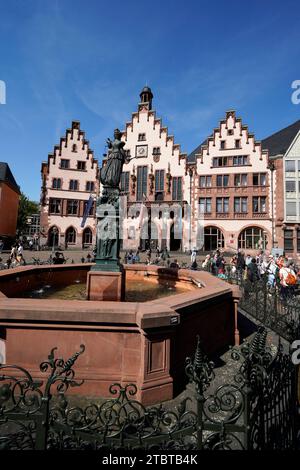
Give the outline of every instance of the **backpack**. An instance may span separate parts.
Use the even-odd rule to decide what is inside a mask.
[[[297,284],[297,279],[296,275],[289,272],[287,276],[285,281],[287,285],[293,285]]]

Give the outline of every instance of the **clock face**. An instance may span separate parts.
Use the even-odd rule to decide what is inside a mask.
[[[136,157],[146,157],[147,155],[148,150],[148,146],[146,145],[140,145],[136,146]]]

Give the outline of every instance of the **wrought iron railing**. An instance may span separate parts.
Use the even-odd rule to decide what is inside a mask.
[[[225,274],[220,275],[216,273],[209,267],[204,270],[232,284],[239,285],[241,292],[241,297],[238,307],[241,313],[245,313],[266,327],[272,330],[283,338],[291,343],[296,339],[300,339],[300,293],[299,286],[291,287],[283,297],[282,289],[278,278],[273,285],[270,284],[268,274],[264,274],[255,280],[251,281],[245,277],[245,271],[238,271],[232,272],[232,266],[228,265],[225,270]]]
[[[185,449],[297,449],[299,435],[298,406],[296,385],[297,369],[291,362],[289,354],[284,354],[280,341],[275,355],[267,346],[267,334],[265,328],[260,328],[251,341],[231,351],[231,360],[237,365],[232,379],[218,384],[216,370],[202,350],[199,337],[194,357],[186,360],[186,374],[190,381],[185,396],[177,407],[172,407],[170,403],[147,407],[134,398],[138,387],[133,384],[122,385],[115,383],[109,388],[112,398],[89,404],[85,407],[71,406],[66,394],[69,387],[79,387],[82,382],[76,382],[73,367],[77,359],[84,351],[84,346],[67,361],[54,357],[55,347],[46,360],[40,366],[41,373],[49,374],[44,383],[40,380],[35,380],[26,369],[13,365],[0,365],[0,449],[84,449],[105,450],[142,448],[150,452],[158,449],[167,451]]]

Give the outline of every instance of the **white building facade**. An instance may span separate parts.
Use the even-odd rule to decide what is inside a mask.
[[[219,248],[225,251],[236,251],[240,248],[250,253],[259,249],[271,249],[272,241],[272,197],[271,190],[276,192],[276,188],[271,183],[272,176],[269,167],[268,152],[262,149],[261,144],[235,114],[233,110],[227,112],[225,117],[207,140],[194,151],[192,160],[189,155],[190,166],[195,168],[194,174],[193,203],[192,212],[195,216],[193,223],[195,224],[197,217],[204,217],[204,236],[203,251],[211,251]]]
[[[123,249],[166,248],[173,251],[187,249],[188,240],[187,225],[184,219],[188,198],[190,180],[186,173],[186,154],[181,153],[180,145],[174,143],[174,137],[168,134],[168,129],[162,125],[161,119],[157,118],[152,106],[153,96],[150,87],[145,87],[140,94],[140,101],[137,112],[133,113],[131,121],[126,123],[126,127],[122,134],[122,140],[126,142],[124,148],[130,161],[124,164],[121,182],[121,193],[124,197],[126,207],[123,212]]]
[[[79,121],[73,121],[71,128],[66,130],[66,136],[60,139],[60,144],[54,147],[53,153],[48,155],[48,162],[43,162],[41,171],[42,175],[41,214],[41,234],[40,245],[46,245],[50,248],[55,247],[80,249],[85,248],[91,249],[96,241],[95,200],[99,191],[98,174],[98,162],[94,157],[93,151],[89,147],[89,143],[85,138],[85,133],[81,130]],[[81,226],[84,214],[89,200],[90,200],[89,209],[84,227]]]

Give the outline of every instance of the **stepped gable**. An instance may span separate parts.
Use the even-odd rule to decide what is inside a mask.
[[[242,124],[242,119],[236,116],[235,110],[228,110],[224,119],[220,120],[219,127],[215,128],[210,136],[206,139],[193,151],[189,155],[187,160],[188,164],[192,164],[196,162],[199,157],[202,164],[203,157],[210,154],[211,147],[215,147],[218,139],[226,140],[227,136],[222,135],[222,129],[228,130],[228,124],[229,118],[233,118],[233,129],[239,128],[240,130],[238,136],[242,137],[244,132],[246,135],[246,144],[253,142],[252,152],[260,151],[260,160],[264,156],[268,159],[268,151],[263,149],[261,141],[255,139],[254,133],[249,132],[248,126]]]
[[[72,121],[71,128],[67,128],[65,133],[65,137],[60,137],[60,143],[54,146],[53,153],[49,153],[47,162],[42,162],[42,172],[47,166],[49,169],[50,160],[53,159],[54,164],[56,161],[56,157],[62,156],[62,149],[68,147],[68,143],[72,141],[72,145],[74,145],[74,130],[78,130],[76,142],[81,142],[81,150],[86,150],[86,158],[87,160],[91,159],[91,165],[97,164],[98,160],[94,158],[94,152],[89,146],[89,141],[85,137],[85,131],[80,129],[80,121]]]
[[[166,137],[165,143],[166,147],[170,141],[172,144],[172,156],[175,150],[179,152],[179,160],[187,160],[187,153],[181,153],[181,145],[174,143],[174,136],[168,133],[168,127],[162,125],[162,119],[156,117],[156,111],[153,110],[151,106],[149,109],[148,103],[139,103],[138,107],[138,111],[132,113],[131,121],[126,122],[125,126],[125,130],[122,131],[122,137],[124,137],[127,143],[127,136],[128,132],[133,132],[134,122],[135,118],[139,124],[140,118],[140,113],[147,113],[147,121],[149,122],[151,117],[153,120],[153,130],[157,125],[159,128],[161,138],[164,133]]]

